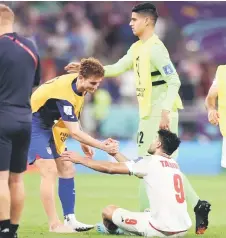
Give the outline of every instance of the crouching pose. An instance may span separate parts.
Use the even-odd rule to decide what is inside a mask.
[[[106,144],[93,138],[81,130],[79,118],[84,102],[84,97],[86,93],[94,93],[99,86],[104,76],[104,70],[99,61],[93,58],[89,58],[81,60],[81,67],[78,74],[69,74],[60,76],[53,79],[40,86],[32,95],[31,100],[31,104],[33,116],[32,123],[32,133],[29,151],[29,164],[34,163],[39,169],[41,177],[41,183],[40,187],[41,199],[46,213],[48,217],[50,231],[55,232],[66,233],[76,231],[85,231],[95,227],[92,225],[87,225],[77,221],[74,212],[75,200],[74,167],[72,163],[60,160],[60,154],[66,149],[65,142],[69,135],[74,139],[80,142],[84,153],[89,157],[93,157],[93,152],[91,146],[105,151],[109,153],[118,151],[118,143]],[[59,194],[64,214],[64,224],[61,223],[58,217],[55,205],[55,182],[57,177],[59,177]]]

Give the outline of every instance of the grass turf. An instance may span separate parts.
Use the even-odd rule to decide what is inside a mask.
[[[94,224],[101,221],[101,210],[107,205],[114,204],[127,209],[138,211],[138,192],[139,180],[134,177],[124,176],[93,174],[76,175],[76,214],[79,221],[89,224]],[[25,175],[26,197],[25,207],[19,233],[19,238],[52,238],[69,237],[67,238],[78,237],[86,238],[90,237],[94,238],[99,237],[114,237],[112,236],[99,234],[94,230],[88,232],[63,235],[59,234],[49,233],[47,221],[44,211],[41,204],[39,193],[39,175],[35,173],[29,173]],[[226,188],[226,175],[221,175],[217,176],[193,176],[189,177],[192,184],[202,199],[206,199],[212,203],[212,210],[210,214],[210,221],[209,228],[204,236],[206,238],[221,238],[225,237],[226,225],[226,221],[225,217],[226,211],[225,194]],[[187,237],[197,237],[194,233],[194,225],[186,236]],[[56,195],[58,211],[60,215],[62,214],[59,200]],[[190,208],[190,212],[194,222],[194,214]]]

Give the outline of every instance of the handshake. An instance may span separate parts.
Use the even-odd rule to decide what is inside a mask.
[[[109,155],[114,156],[119,152],[119,142],[110,138],[109,138],[106,140],[101,142],[100,145],[101,143],[100,149],[101,149],[109,154]],[[66,161],[70,161],[74,163],[81,163],[83,160],[84,162],[84,157],[79,154],[80,153],[69,151],[64,151],[61,155],[61,160]],[[94,152],[91,147],[84,144],[81,144],[82,149],[84,153],[88,159],[92,159],[94,155]]]
[[[101,143],[103,143],[103,150],[107,152],[108,154],[112,156],[116,155],[119,151],[119,142],[110,138],[109,138]]]

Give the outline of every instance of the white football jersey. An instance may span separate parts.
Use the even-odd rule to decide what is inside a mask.
[[[146,187],[146,192],[149,200],[150,206],[150,223],[156,228],[162,231],[176,232],[188,230],[192,226],[191,220],[187,211],[187,204],[185,198],[185,194],[183,184],[183,176],[180,170],[178,165],[175,160],[156,155],[149,155],[151,156],[140,157],[136,162],[131,161],[126,163],[131,173],[139,177],[143,177]]]

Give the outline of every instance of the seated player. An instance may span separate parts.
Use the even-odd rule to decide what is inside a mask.
[[[100,172],[111,174],[120,174],[133,175],[144,179],[147,195],[152,208],[150,212],[132,212],[122,208],[112,205],[109,206],[104,209],[102,214],[103,220],[103,224],[97,224],[97,230],[102,233],[114,234],[137,235],[151,237],[184,236],[192,224],[187,209],[187,204],[185,198],[182,176],[182,174],[178,165],[175,160],[170,157],[180,144],[180,140],[177,135],[167,130],[159,130],[157,139],[150,145],[149,152],[150,156],[141,157],[134,161],[128,161],[126,157],[119,153],[114,154],[115,159],[122,162],[117,163],[98,161],[88,160],[73,152],[65,151],[62,155],[64,161],[69,161],[80,164]]]
[[[79,118],[84,101],[84,97],[86,93],[94,93],[99,86],[104,76],[104,70],[99,61],[93,58],[90,58],[81,60],[81,68],[78,74],[70,74],[57,77],[40,86],[32,95],[31,102],[33,116],[32,123],[32,136],[29,151],[29,163],[34,164],[39,169],[41,177],[41,183],[40,187],[41,199],[46,213],[48,217],[49,227],[50,231],[66,233],[76,231],[85,231],[95,227],[92,225],[88,225],[78,222],[74,214],[75,198],[75,192],[74,177],[75,173],[73,164],[70,162],[66,162],[59,159],[60,155],[65,149],[65,141],[69,135],[74,139],[80,142],[83,150],[87,157],[93,157],[93,152],[90,146],[109,152],[113,152],[118,150],[118,143],[106,144],[93,138],[81,130],[79,122]],[[55,205],[55,180],[59,175],[59,194],[65,218],[64,225],[59,221]]]

